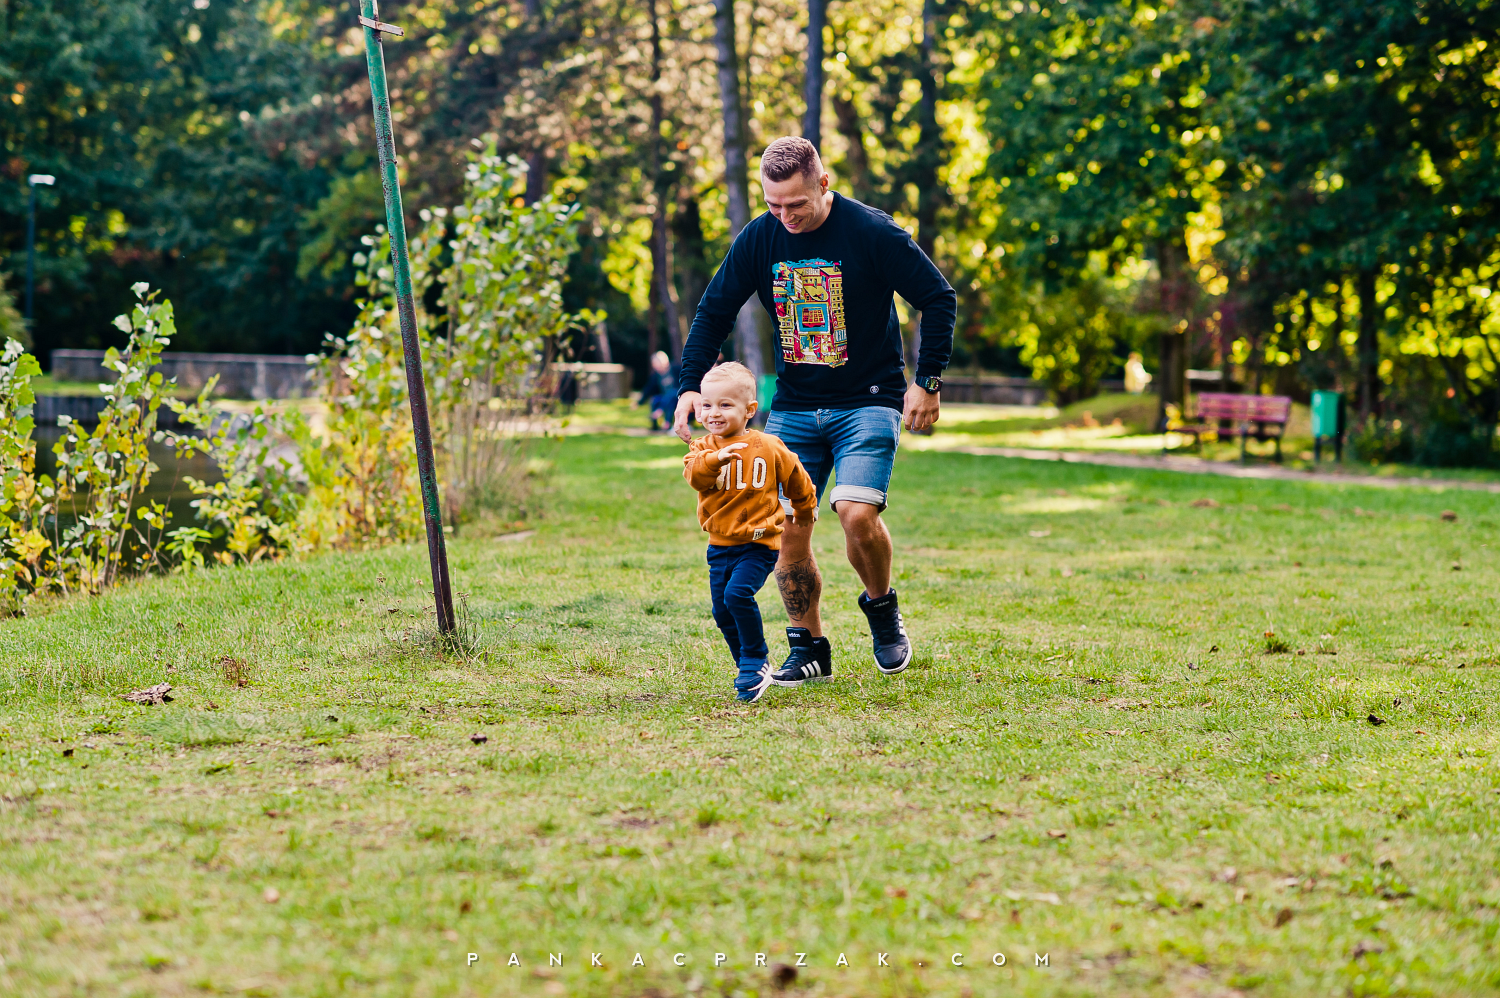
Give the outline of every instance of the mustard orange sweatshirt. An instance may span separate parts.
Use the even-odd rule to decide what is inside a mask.
[[[782,487],[799,521],[811,522],[816,506],[816,494],[810,478],[796,457],[778,437],[750,429],[741,435],[726,439],[713,434],[693,441],[685,458],[684,478],[699,492],[698,516],[713,545],[729,546],[755,542],[779,551],[785,515],[778,497],[778,486]],[[717,453],[726,446],[741,442],[749,444],[721,464]]]

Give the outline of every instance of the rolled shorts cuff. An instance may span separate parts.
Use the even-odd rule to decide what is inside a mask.
[[[837,509],[837,504],[842,501],[852,501],[872,505],[883,511],[887,506],[887,492],[871,487],[853,485],[835,484],[829,495],[829,502],[830,508]]]

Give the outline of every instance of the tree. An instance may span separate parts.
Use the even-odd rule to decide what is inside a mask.
[[[808,0],[807,47],[805,69],[803,136],[822,151],[822,113],[824,80],[823,65],[823,48],[827,0]]]
[[[748,170],[736,32],[734,0],[715,0],[716,20],[715,38],[718,60],[718,74],[723,123],[724,171],[731,241],[750,222],[750,213],[747,188]],[[760,334],[751,303],[747,302],[741,309],[736,321],[735,342],[736,358],[758,376],[766,371],[760,340]]]

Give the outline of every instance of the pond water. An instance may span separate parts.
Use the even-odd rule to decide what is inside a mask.
[[[137,504],[160,502],[165,504],[171,516],[167,529],[196,525],[195,511],[190,504],[194,498],[184,479],[190,476],[212,484],[223,479],[216,464],[200,454],[179,460],[172,448],[154,443],[150,447],[151,460],[160,468],[153,475]],[[55,477],[58,462],[52,448],[65,432],[59,427],[38,426],[33,435],[37,445],[37,472]],[[65,506],[60,519],[65,527],[75,518]]]

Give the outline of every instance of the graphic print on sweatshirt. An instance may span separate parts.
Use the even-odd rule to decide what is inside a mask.
[[[839,262],[820,259],[794,260],[773,264],[773,294],[783,361],[788,364],[808,364],[835,367],[843,366],[848,360],[847,330],[845,320],[842,270]]]

